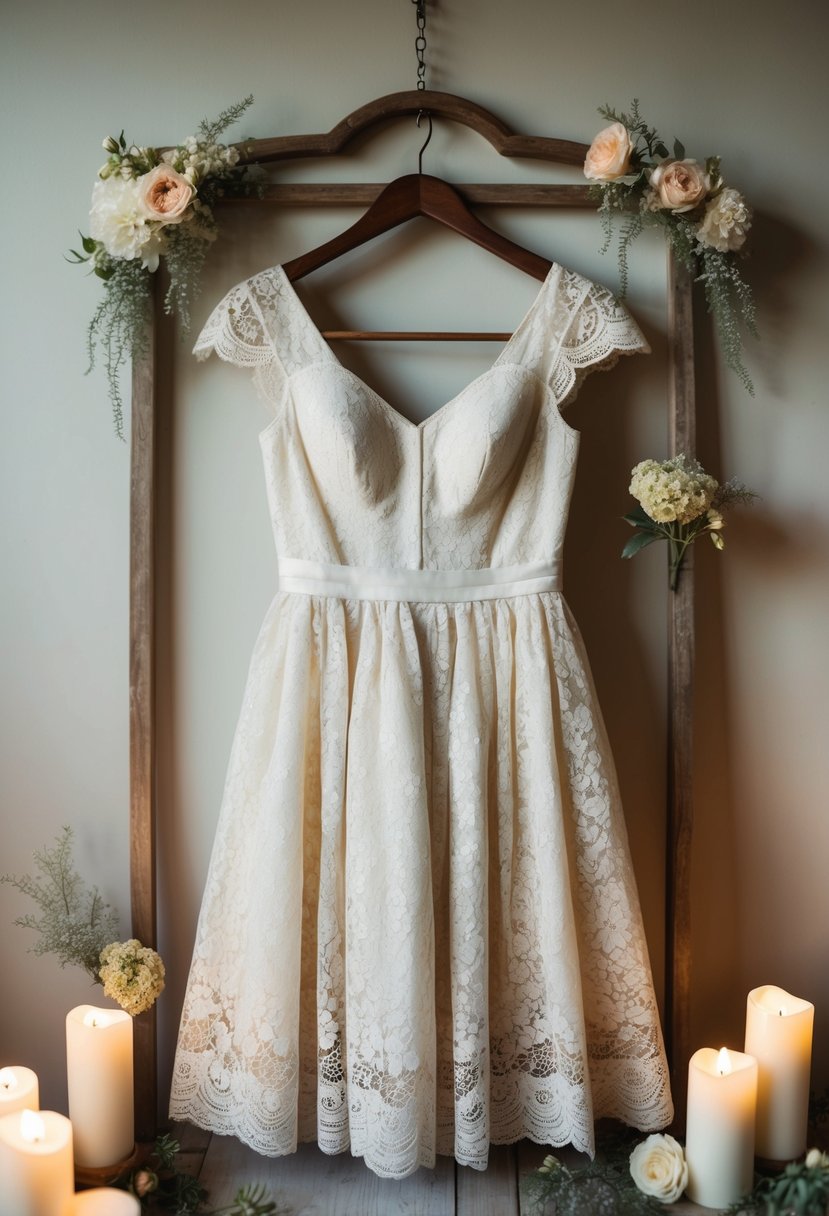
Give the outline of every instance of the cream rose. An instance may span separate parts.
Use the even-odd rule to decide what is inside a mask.
[[[663,1203],[669,1204],[677,1201],[686,1189],[688,1182],[688,1168],[682,1146],[668,1134],[652,1134],[635,1148],[630,1157],[630,1172],[634,1182],[639,1190]]]
[[[609,181],[617,179],[625,175],[629,169],[632,146],[628,131],[622,123],[616,122],[599,132],[589,148],[584,164],[584,173],[587,178],[598,181]]]
[[[193,185],[184,177],[166,164],[161,164],[138,179],[140,195],[148,216],[152,219],[167,223],[175,223],[180,221],[191,202],[195,193]]]
[[[707,204],[705,214],[696,234],[699,242],[722,252],[737,251],[744,243],[751,224],[751,213],[742,196],[737,190],[726,188]]]
[[[710,176],[697,161],[688,159],[666,161],[659,164],[652,172],[650,178],[650,188],[655,193],[659,208],[680,212],[691,210],[703,201],[711,188]]]

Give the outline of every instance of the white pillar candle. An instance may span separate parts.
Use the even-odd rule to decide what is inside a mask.
[[[72,1128],[69,1120],[59,1113],[24,1110],[0,1117],[0,1216],[65,1216],[66,1207],[74,1191],[74,1174],[72,1144]]]
[[[35,1111],[39,1110],[39,1087],[37,1075],[30,1069],[20,1066],[11,1066],[0,1069],[0,1117],[25,1109]]]
[[[125,1191],[112,1188],[96,1188],[75,1194],[66,1210],[66,1216],[140,1216],[141,1208],[139,1200],[133,1195]]]
[[[118,1163],[131,1154],[134,1146],[133,1029],[131,1016],[122,1010],[100,1009],[86,1005],[71,1010],[66,1019],[67,1047],[67,1068],[69,1115],[73,1125],[76,1164],[88,1168],[106,1167]]]
[[[733,1051],[702,1048],[692,1056],[689,1065],[686,1135],[686,1156],[689,1174],[687,1194],[691,1200],[705,1207],[724,1208],[753,1187],[754,1135],[757,1092],[757,1062],[752,1056]]]
[[[754,989],[748,994],[745,1047],[758,1061],[758,1099],[756,1133],[756,1152],[758,1156],[776,1161],[791,1161],[803,1154],[807,1146],[807,1127],[814,1007],[810,1002],[794,997],[779,987],[769,985]]]

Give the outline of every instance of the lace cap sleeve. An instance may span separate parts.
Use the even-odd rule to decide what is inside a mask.
[[[271,362],[274,357],[273,345],[263,323],[260,313],[253,299],[248,283],[242,283],[231,289],[213,310],[203,328],[193,348],[193,353],[198,360],[203,361],[214,351],[221,359],[241,367],[260,367]]]
[[[550,382],[560,409],[575,397],[584,378],[592,371],[609,369],[623,356],[639,352],[650,353],[650,347],[634,319],[623,305],[604,287],[582,280],[586,288],[565,329],[551,369]]]

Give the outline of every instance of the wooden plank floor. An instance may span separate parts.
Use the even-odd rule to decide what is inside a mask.
[[[360,1159],[344,1154],[329,1157],[312,1144],[301,1145],[296,1155],[278,1158],[265,1158],[230,1137],[216,1136],[179,1124],[172,1131],[181,1144],[180,1167],[198,1176],[209,1193],[208,1207],[217,1208],[231,1202],[240,1185],[264,1184],[278,1205],[280,1216],[539,1216],[521,1196],[520,1179],[536,1168],[550,1150],[525,1141],[511,1147],[493,1147],[486,1172],[457,1165],[451,1158],[439,1157],[435,1170],[421,1170],[400,1182],[377,1178]],[[712,1211],[686,1201],[670,1207],[671,1216],[712,1215]],[[568,1148],[555,1152],[573,1166],[586,1159]]]

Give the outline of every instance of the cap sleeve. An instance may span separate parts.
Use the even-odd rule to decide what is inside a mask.
[[[257,367],[271,362],[274,357],[273,345],[266,331],[260,312],[249,289],[249,285],[246,281],[232,288],[212,311],[193,348],[193,352],[198,360],[203,361],[214,351],[222,359],[235,365],[245,367]]]
[[[550,385],[560,409],[574,399],[586,374],[593,371],[610,369],[622,356],[639,352],[650,353],[650,348],[639,327],[625,307],[604,287],[582,280],[587,287],[565,328],[550,370]]]

